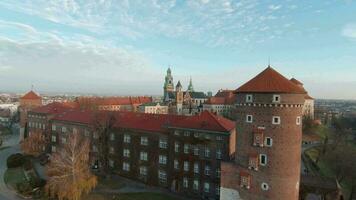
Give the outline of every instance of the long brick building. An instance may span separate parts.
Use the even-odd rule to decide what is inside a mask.
[[[195,116],[184,116],[127,112],[94,111],[73,109],[57,105],[40,108],[29,113],[30,131],[39,131],[38,127],[42,127],[44,132],[50,137],[49,150],[53,152],[59,151],[61,145],[67,142],[67,136],[72,133],[77,132],[90,139],[91,143],[90,157],[92,169],[100,170],[101,164],[98,157],[100,152],[99,143],[100,133],[96,127],[97,121],[107,120],[110,115],[114,120],[110,129],[109,146],[109,165],[112,173],[139,181],[149,185],[164,187],[174,192],[195,198],[210,199],[219,199],[220,191],[220,162],[228,161],[235,151],[235,124],[231,121],[213,114],[207,111]],[[60,107],[54,110],[56,106]]]
[[[301,119],[304,100],[306,94],[305,90],[290,81],[269,66],[261,73],[237,89],[236,116],[237,142],[236,157],[234,163],[222,163],[221,199],[226,200],[230,199],[259,200],[297,200],[299,193],[301,154],[302,123]]]

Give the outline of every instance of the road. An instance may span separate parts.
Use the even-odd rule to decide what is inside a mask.
[[[322,145],[319,143],[315,143],[317,144],[303,144],[302,147],[302,158],[304,155],[305,151],[309,149],[314,147]],[[303,175],[307,175],[309,173],[307,169],[303,159],[301,161],[301,174]]]
[[[7,168],[6,163],[7,158],[12,154],[20,152],[19,141],[19,135],[18,131],[14,130],[12,135],[6,138],[4,142],[3,146],[8,146],[9,148],[4,149],[0,151],[0,200],[23,200],[23,198],[19,197],[16,193],[8,188],[4,182],[4,174]]]

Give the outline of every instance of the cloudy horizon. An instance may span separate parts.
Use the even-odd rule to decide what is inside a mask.
[[[107,0],[89,0],[85,1],[73,0],[58,1],[54,0],[29,0],[18,2],[3,0],[0,4],[0,91],[15,92],[27,92],[33,84],[37,92],[44,93],[77,93],[117,95],[162,95],[164,78],[167,68],[171,65],[175,83],[180,79],[185,89],[191,76],[196,90],[215,92],[220,89],[235,89],[265,69],[270,61],[272,67],[288,78],[294,77],[304,83],[311,96],[326,99],[356,99],[356,24],[355,1],[330,0],[326,1],[289,0],[285,1],[231,0],[140,0],[131,1]]]

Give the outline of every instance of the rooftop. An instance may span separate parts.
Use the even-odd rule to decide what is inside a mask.
[[[305,94],[306,92],[304,89],[298,86],[286,78],[278,72],[271,67],[269,65],[267,68],[255,77],[234,91],[237,93],[244,93],[248,92],[257,93],[286,93]]]
[[[35,92],[31,90],[31,91],[27,93],[23,96],[22,95],[21,99],[28,100],[34,100],[41,99],[41,97],[35,93]]]

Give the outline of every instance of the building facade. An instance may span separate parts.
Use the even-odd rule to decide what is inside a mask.
[[[19,111],[20,115],[20,140],[24,139],[26,130],[28,123],[27,125],[28,120],[27,116],[28,111],[30,111],[35,108],[42,106],[42,98],[37,94],[33,91],[31,89],[31,91],[27,93],[23,96],[20,99]]]
[[[235,91],[237,96],[236,106],[238,111],[236,113],[236,128],[238,132],[236,142],[236,156],[234,162],[222,164],[221,193],[221,199],[225,200],[232,199],[255,200],[297,200],[299,193],[301,154],[302,128],[302,111],[305,99],[306,92],[286,78],[270,67],[269,67],[258,75],[240,87]]]
[[[304,105],[303,108],[303,116],[307,118],[314,119],[314,105],[315,101],[313,97],[312,97],[306,92]],[[303,83],[298,80],[294,78],[293,78],[289,80],[292,82],[302,89],[305,90],[303,85],[304,85]]]
[[[153,101],[153,103],[149,103],[143,104],[139,106],[138,111],[142,113],[161,114],[168,114],[168,106],[158,102],[154,103]]]
[[[232,119],[235,112],[235,108],[236,96],[233,90],[219,90],[215,96],[213,97],[208,98],[208,99],[203,105],[203,110],[206,110],[227,118]]]
[[[211,199],[220,199],[220,168],[221,162],[230,160],[231,154],[230,143],[235,134],[235,126],[233,122],[205,111],[199,115],[193,116],[162,115],[125,112],[117,112],[113,115],[117,121],[110,130],[109,153],[109,165],[112,173],[142,182],[149,185],[162,187],[177,193],[194,198]],[[98,141],[100,133],[96,132],[93,120],[93,113],[88,111],[70,111],[59,115],[51,120],[51,152],[59,151],[60,147],[67,142],[68,135],[74,132],[79,133],[91,140],[91,147],[90,158],[93,169],[100,169],[100,163],[98,157],[100,153]]]

